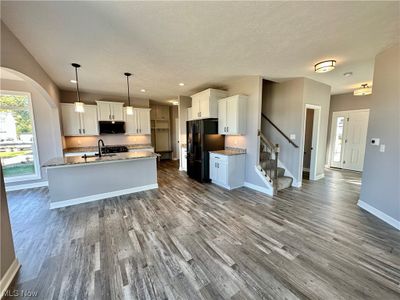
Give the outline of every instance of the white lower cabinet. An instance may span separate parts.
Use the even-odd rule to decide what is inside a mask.
[[[228,189],[232,189],[240,187],[244,185],[245,165],[245,154],[231,155],[227,155],[212,153],[210,153],[210,177],[213,183]]]

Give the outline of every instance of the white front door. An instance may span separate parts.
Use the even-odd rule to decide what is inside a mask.
[[[333,113],[332,122],[332,134],[331,166],[357,171],[362,171],[364,159],[369,115],[369,110],[356,110],[358,111],[336,112]]]

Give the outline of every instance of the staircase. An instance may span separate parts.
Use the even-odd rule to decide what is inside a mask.
[[[259,133],[260,139],[260,156],[258,168],[259,170],[270,184],[272,185],[274,195],[276,195],[278,191],[287,188],[291,186],[293,181],[292,177],[285,176],[285,168],[278,167],[279,149],[279,145],[271,143],[261,132]]]

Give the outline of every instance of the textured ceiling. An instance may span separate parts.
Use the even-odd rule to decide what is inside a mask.
[[[230,77],[246,75],[260,75],[265,78],[280,81],[295,77],[308,77],[331,85],[333,93],[348,92],[362,83],[372,81],[374,55],[399,41],[399,2],[84,2],[34,2],[1,1],[2,19],[61,88],[70,89],[75,87],[68,81],[74,77],[71,62],[81,63],[80,82],[81,90],[126,95],[124,71],[135,73],[132,82],[134,95],[159,100],[171,99],[179,95],[189,95],[200,88],[217,85]],[[330,73],[320,74],[313,73],[313,65],[317,62],[329,58],[337,59],[337,68]],[[343,72],[353,71],[353,77],[344,77]],[[144,94],[139,91],[143,88],[148,91]],[[184,81],[185,87],[177,86]]]

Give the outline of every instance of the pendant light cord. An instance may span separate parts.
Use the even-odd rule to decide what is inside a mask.
[[[130,106],[130,90],[129,81],[129,77],[127,74],[127,82],[128,96],[128,106]]]
[[[79,85],[78,76],[78,72],[77,70],[79,66],[80,68],[80,65],[74,63],[74,64],[71,65],[75,68],[75,70],[76,84],[77,90],[77,94],[78,102],[81,102],[80,99]]]

